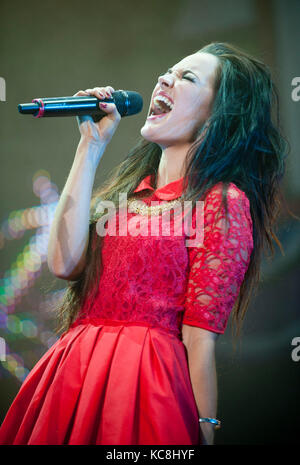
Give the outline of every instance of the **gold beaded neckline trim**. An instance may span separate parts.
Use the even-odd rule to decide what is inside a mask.
[[[179,198],[171,201],[165,202],[165,203],[153,206],[146,205],[143,201],[134,198],[127,201],[128,211],[134,213],[147,216],[155,216],[165,212],[174,208],[178,208],[181,204]]]

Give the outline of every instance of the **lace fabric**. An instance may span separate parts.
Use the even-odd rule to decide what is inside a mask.
[[[253,247],[253,232],[249,201],[244,193],[231,183],[229,187],[227,196],[228,208],[228,220],[226,221],[225,211],[224,207],[220,208],[221,204],[222,193],[220,184],[214,187],[206,198],[204,212],[204,237],[203,246],[199,248],[195,247],[189,248],[189,274],[183,323],[204,328],[219,333],[224,333],[229,316],[239,292],[242,283],[249,264]]]
[[[252,233],[252,223],[250,214],[249,201],[243,192],[231,182],[227,196],[229,221],[226,225],[224,208],[220,209],[222,194],[221,184],[217,184],[207,195],[204,205],[204,238],[202,247],[186,247],[186,235],[174,235],[174,227],[168,235],[161,234],[161,226],[157,235],[151,235],[150,221],[141,229],[141,224],[145,224],[145,218],[135,213],[128,213],[127,218],[126,233],[122,236],[110,230],[103,240],[102,255],[103,266],[97,295],[93,302],[87,301],[75,325],[83,319],[93,322],[108,320],[135,322],[163,328],[172,334],[180,335],[182,323],[200,327],[214,332],[223,333],[249,263],[253,246]],[[144,199],[145,203],[153,201],[166,202],[154,193]],[[120,219],[118,214],[115,225],[117,232],[120,225]],[[162,214],[156,220],[162,222]],[[192,222],[195,227],[195,215]]]

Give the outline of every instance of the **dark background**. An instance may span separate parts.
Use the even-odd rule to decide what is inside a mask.
[[[40,357],[56,340],[53,309],[61,297],[66,284],[49,273],[46,262],[47,239],[49,231],[49,216],[66,181],[79,139],[75,118],[36,119],[17,113],[17,104],[31,101],[35,97],[54,97],[74,94],[77,90],[96,86],[111,85],[116,89],[137,90],[144,97],[144,109],[139,115],[123,119],[98,168],[95,187],[100,185],[114,166],[123,159],[138,137],[146,115],[151,94],[158,75],[183,57],[194,52],[210,41],[228,41],[264,60],[270,66],[281,97],[282,125],[291,145],[284,188],[288,206],[296,214],[300,215],[300,163],[299,158],[300,136],[300,102],[293,101],[291,80],[300,74],[299,0],[229,0],[103,1],[15,1],[2,0],[0,5],[0,75],[6,81],[6,97],[0,101],[1,179],[0,254],[1,258],[0,317],[0,335],[6,343],[5,353],[0,353],[0,421],[4,417],[24,378]],[[298,439],[300,363],[292,359],[292,339],[300,336],[299,295],[300,277],[300,222],[283,212],[278,223],[278,235],[286,252],[283,256],[276,245],[274,260],[263,259],[261,284],[247,312],[242,334],[235,347],[230,327],[217,343],[217,363],[219,390],[218,417],[222,419],[223,427],[216,435],[216,444],[266,444],[295,443]]]

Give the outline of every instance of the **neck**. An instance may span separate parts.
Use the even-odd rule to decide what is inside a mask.
[[[158,169],[156,187],[158,189],[170,183],[179,179],[184,176],[183,168],[184,162],[186,158],[187,152],[191,145],[189,142],[180,146],[171,146],[163,149]]]

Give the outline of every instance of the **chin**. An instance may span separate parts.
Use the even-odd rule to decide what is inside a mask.
[[[161,131],[157,131],[157,128],[147,126],[147,121],[142,128],[141,127],[140,133],[143,138],[148,141],[157,144],[163,150],[168,147],[172,145],[176,145],[176,141],[170,140],[162,140],[159,136],[159,132]]]
[[[152,131],[147,128],[147,123],[145,123],[145,125],[141,128],[140,133],[143,138],[150,142],[157,142],[154,140],[155,138],[153,134],[151,138],[151,133]]]

